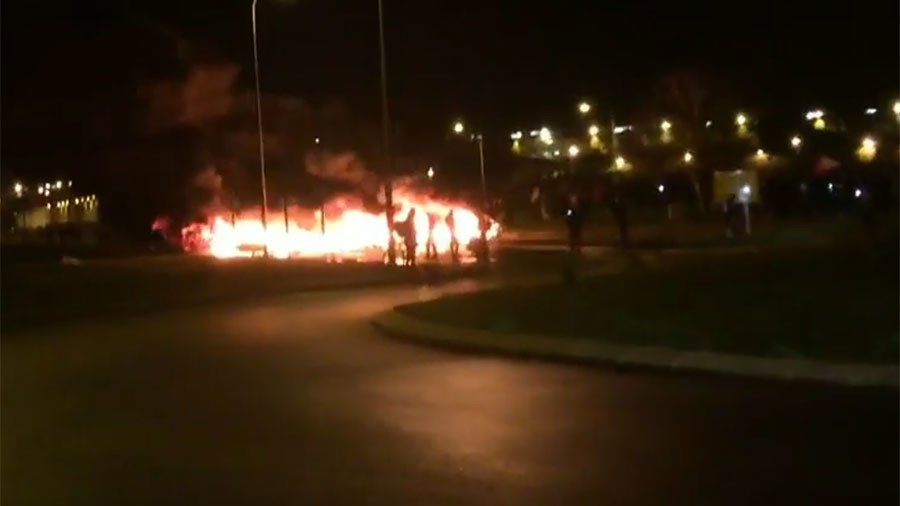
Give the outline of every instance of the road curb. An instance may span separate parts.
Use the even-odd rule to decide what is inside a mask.
[[[582,338],[561,338],[530,334],[500,334],[473,329],[458,328],[429,322],[406,315],[395,308],[376,315],[371,322],[378,330],[387,335],[425,344],[465,350],[495,352],[514,355],[597,363],[607,365],[647,368],[670,371],[704,372],[765,379],[811,381],[850,386],[900,387],[900,368],[895,366],[849,363],[831,363],[801,359],[757,357],[701,351],[687,351],[657,347],[615,345]]]

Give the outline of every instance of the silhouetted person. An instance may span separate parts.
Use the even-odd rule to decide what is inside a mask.
[[[576,197],[573,196],[570,200],[569,205],[566,211],[565,219],[568,232],[568,241],[570,253],[578,254],[581,250],[582,240],[582,233],[584,222],[584,212]]]
[[[457,233],[455,217],[453,209],[451,209],[445,219],[447,225],[450,233],[450,251],[452,260],[456,263],[459,259],[459,243],[457,237]]]
[[[732,193],[728,195],[724,204],[725,234],[727,238],[732,238],[738,236],[738,228],[737,223],[739,211],[739,205],[736,199],[736,195]]]
[[[487,234],[491,225],[491,218],[485,213],[481,213],[479,216],[479,230],[480,234],[477,242],[478,246],[476,250],[476,256],[479,261],[489,261],[489,251],[487,238]]]
[[[406,218],[402,223],[403,233],[400,233],[403,237],[405,249],[405,265],[410,266],[416,266],[416,252],[417,244],[416,239],[415,216],[416,212],[415,208],[411,208],[408,213]]]
[[[438,256],[434,239],[434,233],[438,220],[438,215],[431,213],[427,213],[428,221],[428,236],[426,244],[426,259],[436,259]]]
[[[627,207],[621,194],[617,192],[610,203],[611,211],[619,232],[621,247],[628,247],[630,242],[629,237],[629,226],[627,212]]]

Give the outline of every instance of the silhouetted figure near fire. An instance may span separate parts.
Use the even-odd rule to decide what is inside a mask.
[[[584,211],[576,195],[572,195],[569,200],[569,204],[566,210],[566,214],[565,219],[568,232],[568,241],[570,253],[577,255],[581,253],[582,239],[582,233],[584,222]]]
[[[630,244],[628,214],[627,206],[621,191],[616,191],[610,203],[611,211],[619,232],[620,244],[622,248],[628,248]]]
[[[457,233],[455,217],[453,208],[451,209],[445,219],[447,225],[450,233],[450,248],[451,258],[453,262],[458,262],[459,258],[459,243],[457,237]]]
[[[438,256],[436,246],[434,240],[434,233],[439,217],[435,214],[429,213],[427,214],[428,220],[428,236],[426,244],[426,259],[437,259]]]
[[[408,213],[406,219],[399,225],[398,230],[404,241],[405,251],[404,264],[407,266],[416,266],[416,247],[417,249],[415,222],[415,216],[416,212],[415,208],[411,208]]]

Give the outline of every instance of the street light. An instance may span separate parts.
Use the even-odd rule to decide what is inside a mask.
[[[580,151],[577,145],[573,144],[568,147],[568,154],[570,158],[574,158],[577,157]]]
[[[433,179],[435,172],[432,166],[429,166],[428,170],[427,171],[427,176],[429,179]]]
[[[874,138],[867,136],[862,139],[860,146],[857,151],[859,158],[864,161],[871,161],[875,156],[877,152],[877,142]]]
[[[489,204],[486,184],[486,180],[484,162],[483,137],[481,133],[475,133],[470,137],[476,141],[478,146],[480,173],[481,181],[483,205],[481,216],[479,222],[481,246],[484,253],[488,253],[486,230],[487,227],[481,224],[481,220],[488,211]],[[461,121],[456,121],[453,126],[453,130],[457,135],[461,134],[465,131],[465,127]],[[546,127],[541,130],[542,136]]]
[[[622,170],[626,169],[627,163],[623,156],[617,156],[615,160],[615,164],[617,169]]]
[[[551,131],[546,127],[542,127],[539,132],[539,139],[546,144],[549,145],[553,143],[553,136]]]
[[[868,108],[865,110],[865,114],[868,115],[873,115],[877,113],[877,109],[875,108]]]
[[[20,182],[16,182],[14,185],[14,191],[17,197],[21,196],[23,192],[23,186]]]
[[[805,118],[809,121],[820,119],[824,117],[824,112],[820,109],[816,109],[814,110],[808,111],[805,116]]]
[[[672,125],[668,120],[664,119],[663,119],[660,125],[661,130],[665,133],[669,132],[670,128],[671,129]]]
[[[692,162],[694,157],[692,153],[690,151],[686,151],[683,156],[683,161],[687,164],[693,163]]]
[[[802,142],[802,139],[798,136],[796,135],[792,137],[790,142],[792,147],[796,149],[797,149],[801,146]]]
[[[597,136],[599,133],[599,127],[596,125],[590,125],[588,129],[588,132],[590,136]]]
[[[738,113],[735,120],[737,126],[742,127],[746,125],[747,121],[747,116],[742,113]]]
[[[261,214],[263,231],[265,236],[267,225],[267,201],[266,178],[264,150],[263,127],[261,109],[261,99],[259,70],[258,49],[257,24],[257,0],[252,0],[251,13],[253,44],[254,71],[258,130],[258,141],[260,157],[260,169],[261,185],[262,205]],[[263,246],[263,253],[267,258],[268,254],[267,242],[264,237]]]
[[[578,104],[578,110],[582,115],[589,113],[591,109],[591,105],[587,102],[584,101]]]
[[[515,131],[510,136],[512,140],[516,141],[522,139],[523,135],[523,131]]]
[[[895,101],[893,105],[893,110],[894,114],[900,116],[900,100],[896,101]]]

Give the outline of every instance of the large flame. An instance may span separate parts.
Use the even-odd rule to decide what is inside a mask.
[[[380,258],[387,246],[389,235],[385,215],[366,211],[360,202],[350,198],[336,198],[324,205],[325,219],[322,227],[321,209],[312,210],[292,206],[287,209],[270,209],[267,214],[267,227],[264,228],[258,210],[234,214],[227,211],[212,212],[205,223],[194,223],[182,229],[182,244],[187,252],[210,255],[220,258],[249,257],[261,253],[265,248],[269,255],[277,258],[334,256],[340,258]],[[395,192],[394,198],[396,207],[395,222],[405,220],[411,208],[416,210],[414,219],[418,255],[424,255],[430,232],[438,254],[449,251],[451,246],[451,231],[446,219],[452,209],[454,216],[455,236],[462,250],[473,240],[480,236],[478,215],[464,205],[441,201],[407,191]],[[496,237],[500,226],[495,222],[491,222],[486,234],[489,240]],[[429,214],[436,221],[433,231],[429,232]],[[393,235],[398,244],[403,244],[396,230]]]

